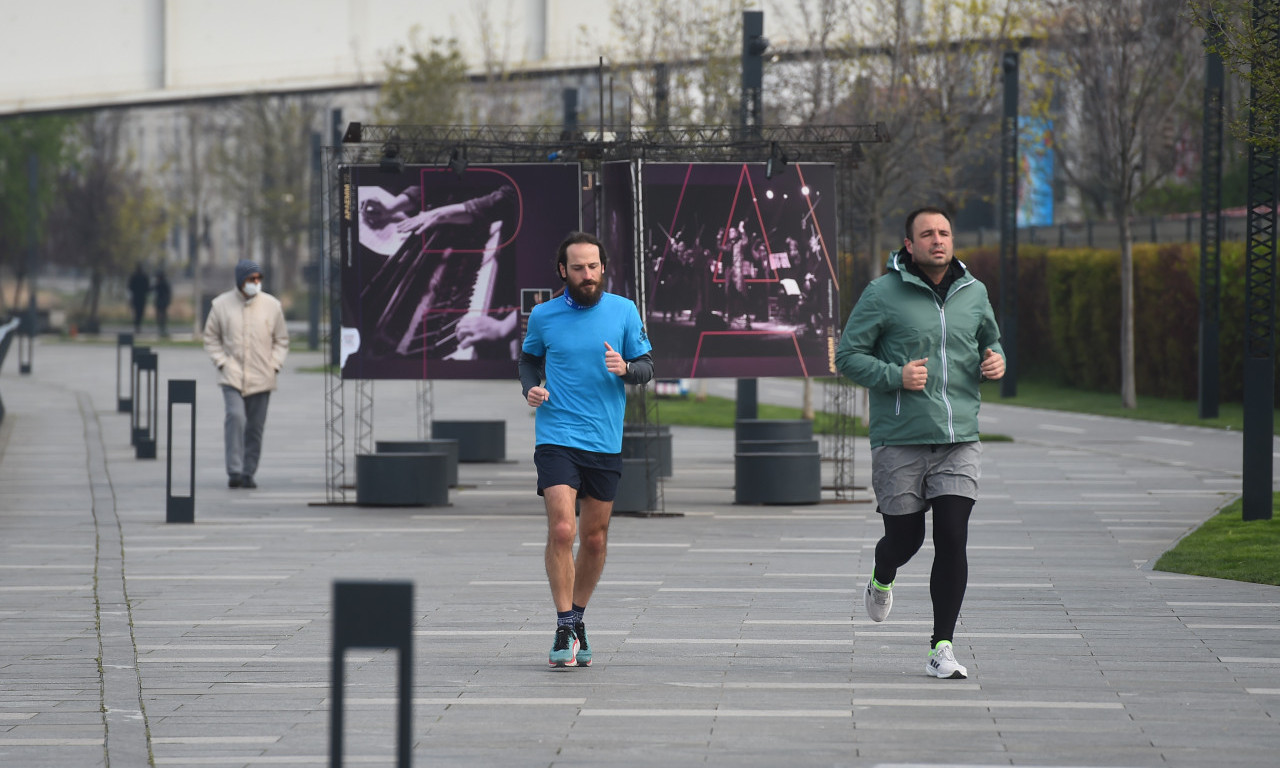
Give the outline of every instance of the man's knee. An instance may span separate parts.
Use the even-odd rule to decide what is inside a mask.
[[[607,546],[607,527],[584,532],[580,545],[581,549],[590,555],[599,556],[605,553]]]
[[[557,520],[553,521],[549,524],[548,535],[548,541],[551,546],[562,548],[566,547],[572,548],[576,534],[576,526],[574,520],[571,518],[566,520]]]

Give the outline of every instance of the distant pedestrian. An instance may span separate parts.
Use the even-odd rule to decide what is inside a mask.
[[[890,256],[887,273],[873,281],[864,291],[850,315],[836,351],[838,371],[869,390],[872,484],[885,532],[875,547],[874,566],[864,592],[864,605],[872,621],[884,621],[892,606],[892,588],[898,572],[921,548],[925,534],[925,513],[932,507],[934,559],[929,582],[934,624],[925,672],[939,678],[964,679],[968,670],[954,658],[953,637],[968,581],[967,534],[970,514],[977,497],[982,452],[978,426],[981,380],[1002,378],[1005,368],[998,329],[986,289],[954,256],[951,223],[945,211],[922,207],[906,218],[904,247]]]
[[[218,381],[223,393],[226,412],[224,425],[225,460],[229,488],[257,488],[254,477],[259,461],[270,393],[276,389],[277,375],[282,368],[288,351],[289,339],[280,301],[273,296],[261,291],[262,271],[254,261],[244,259],[235,266],[236,287],[214,298],[204,329],[204,346],[220,373]]]
[[[155,296],[154,300],[157,323],[160,337],[167,337],[167,311],[172,299],[171,286],[163,270],[159,270],[155,276],[154,288]]]
[[[133,312],[135,334],[139,335],[150,289],[150,281],[140,262],[132,274],[127,285]]]

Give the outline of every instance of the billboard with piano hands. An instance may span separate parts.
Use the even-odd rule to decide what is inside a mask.
[[[400,172],[382,170],[378,165],[341,167],[341,323],[340,362],[344,379],[513,379],[525,324],[532,307],[562,288],[554,269],[556,248],[567,233],[580,228],[579,197],[580,167],[575,164],[470,165],[460,174],[447,167],[409,165]]]

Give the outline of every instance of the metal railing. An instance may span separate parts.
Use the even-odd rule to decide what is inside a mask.
[[[1118,249],[1120,244],[1119,225],[1117,221],[1088,221],[1039,227],[1019,227],[1017,241],[1019,245],[1038,245],[1052,247],[1082,247]],[[1189,242],[1197,244],[1200,240],[1200,218],[1197,214],[1183,217],[1141,217],[1132,220],[1133,242],[1176,243]],[[957,249],[983,246],[998,247],[1000,240],[999,230],[995,228],[982,228],[976,230],[958,231],[954,234]],[[1223,216],[1222,241],[1244,241],[1247,237],[1247,224],[1244,217]]]

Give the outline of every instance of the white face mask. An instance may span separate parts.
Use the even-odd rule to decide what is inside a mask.
[[[242,289],[245,295],[251,298],[259,294],[261,290],[261,284],[254,282],[246,282]]]

